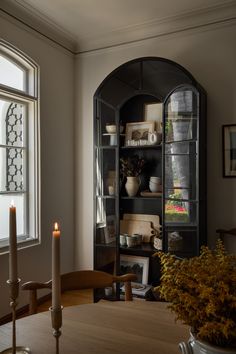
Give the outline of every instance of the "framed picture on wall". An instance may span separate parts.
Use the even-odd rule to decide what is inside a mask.
[[[223,125],[222,129],[223,141],[223,177],[236,177],[236,125]]]

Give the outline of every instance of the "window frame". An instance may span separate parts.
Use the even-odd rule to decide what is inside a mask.
[[[0,54],[15,65],[22,69],[25,73],[24,77],[23,90],[16,89],[0,83],[0,98],[1,98],[7,101],[19,103],[26,105],[26,145],[25,149],[26,153],[26,181],[25,190],[26,200],[24,203],[24,208],[26,208],[26,213],[24,222],[27,226],[26,235],[17,236],[18,248],[24,248],[41,243],[41,214],[40,181],[40,113],[39,80],[40,69],[37,63],[21,51],[4,40],[0,39]],[[29,118],[34,120],[33,121],[34,136],[32,145],[33,147],[33,157],[31,157],[31,161],[33,161],[33,167],[31,166],[28,152],[30,145],[28,140]],[[0,240],[0,254],[6,254],[9,250],[9,238],[4,238]],[[29,196],[30,190],[33,194],[33,198]],[[30,207],[34,207],[31,215],[30,213]],[[30,186],[30,181],[32,180],[33,186]],[[2,190],[0,195],[5,194]],[[16,192],[11,193],[15,194]]]

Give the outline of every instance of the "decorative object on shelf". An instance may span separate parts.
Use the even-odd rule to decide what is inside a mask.
[[[132,295],[143,298],[145,298],[148,292],[149,292],[153,289],[152,285],[147,285],[134,282],[131,282],[132,291]],[[121,287],[121,293],[124,294],[125,294],[125,287],[123,284]]]
[[[140,194],[142,197],[153,197],[151,198],[156,197],[162,197],[162,192],[151,192],[148,190],[143,190],[145,191],[141,191]]]
[[[150,191],[155,193],[157,192],[161,192],[162,190],[161,182],[161,178],[159,177],[150,177],[149,186]]]
[[[156,127],[155,128],[158,133],[162,133],[162,124],[163,108],[163,104],[161,103],[151,102],[153,103],[145,103],[144,106],[144,117],[145,121],[154,121]]]
[[[126,177],[127,179],[125,186],[126,191],[129,197],[135,197],[139,189],[140,183],[140,179],[138,178],[141,173],[143,169],[145,164],[145,160],[141,158],[140,159],[138,155],[134,155],[131,157],[126,157],[128,158],[122,157],[120,158],[121,172],[123,178]]]
[[[105,236],[105,243],[107,243],[107,244],[115,241],[116,239],[115,217],[115,215],[110,215],[106,216]]]
[[[207,353],[211,354],[228,353],[236,353],[236,310],[235,306],[236,300],[236,256],[226,254],[222,241],[218,239],[215,251],[205,246],[201,248],[200,256],[182,260],[178,259],[173,255],[167,254],[160,252],[156,253],[160,258],[162,269],[161,285],[156,289],[166,301],[170,302],[169,308],[176,313],[178,319],[190,326],[198,343],[191,337],[188,343],[181,343],[180,346],[183,354],[194,353],[194,354]],[[201,341],[208,342],[201,347]]]
[[[136,245],[139,246],[142,244],[143,235],[139,234],[134,234],[131,236],[136,238]]]
[[[150,121],[140,122],[126,123],[125,143],[125,146],[128,146],[128,140],[140,141],[141,139],[143,142],[139,145],[144,145],[144,141],[146,141],[147,143],[145,144],[148,144],[149,133],[152,133],[154,130],[154,122]]]
[[[106,129],[107,133],[111,134],[115,134],[117,131],[117,126],[115,124],[111,123],[107,123],[106,125]],[[124,126],[122,125],[118,126],[120,127],[120,133],[122,133],[124,129]]]
[[[145,221],[150,221],[153,226],[155,230],[160,230],[161,226],[160,223],[160,219],[159,215],[142,214],[138,214],[132,213],[133,214],[128,213],[124,213],[126,214],[123,214],[123,220],[128,220]]]
[[[116,186],[116,171],[114,170],[109,170],[107,174],[106,181],[106,189],[108,193],[108,195],[114,195],[115,194]],[[113,191],[113,194],[112,193]]]
[[[137,277],[137,282],[143,284],[148,284],[148,279],[149,261],[149,257],[145,257],[121,254],[120,257],[120,268],[121,274],[132,273],[136,275]]]
[[[155,236],[153,240],[153,244],[154,248],[158,250],[162,250],[162,239],[160,237],[156,236]]]
[[[120,159],[121,171],[120,171],[123,177],[138,177],[142,172],[145,165],[145,160],[137,155],[133,155],[133,156],[125,158],[126,157],[121,157]]]
[[[127,238],[128,234],[120,234],[120,245],[123,246],[127,246]]]
[[[123,222],[122,220],[119,227],[123,228],[132,234],[138,236],[138,244],[139,246],[139,242],[148,243],[155,240],[155,237],[159,237],[160,235],[161,230],[160,219],[158,215],[140,214],[124,214],[123,217]],[[139,233],[141,232],[142,234]]]
[[[134,177],[128,176],[127,179],[125,186],[126,191],[128,195],[128,196],[132,197],[136,196],[140,186],[141,182],[139,177]]]
[[[17,236],[16,213],[16,208],[13,202],[12,203],[9,210],[9,280],[6,281],[9,286],[10,292],[10,306],[12,310],[12,348],[7,348],[0,353],[5,354],[26,354],[31,352],[29,348],[20,346],[16,346],[16,314],[17,300],[19,293],[19,284],[21,280],[18,278],[17,269]]]
[[[183,248],[183,237],[178,233],[180,232],[175,231],[173,232],[169,232],[168,235],[168,251],[171,252],[181,251]]]
[[[162,138],[162,134],[155,131],[153,133],[149,133],[148,140],[148,144],[151,145],[157,145],[161,143]]]
[[[223,125],[222,129],[223,141],[223,177],[236,177],[236,125]]]
[[[152,225],[153,224],[149,221],[137,220],[120,220],[120,231],[122,234],[127,233],[128,235],[132,235],[137,234],[137,233],[142,234],[142,242],[146,243],[150,243],[151,237],[155,235],[156,231]]]
[[[127,247],[133,247],[137,245],[137,237],[135,236],[127,236],[126,239],[127,243]]]

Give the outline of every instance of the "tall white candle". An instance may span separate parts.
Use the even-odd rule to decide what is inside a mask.
[[[58,225],[58,223],[55,223],[53,232],[52,237],[52,309],[55,310],[59,310],[61,307],[61,288],[60,267],[60,231]]]
[[[17,269],[17,242],[16,221],[16,208],[12,201],[12,203],[9,210],[9,279],[11,282],[15,282],[18,280]]]

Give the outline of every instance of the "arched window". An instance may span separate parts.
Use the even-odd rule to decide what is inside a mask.
[[[39,67],[35,62],[23,53],[4,41],[0,40],[0,217],[0,252],[4,251],[8,244],[9,236],[8,214],[12,199],[16,207],[17,215],[17,234],[18,242],[27,242],[27,247],[30,243],[39,241],[39,211],[40,213],[39,182],[40,175],[39,166],[39,91],[38,87],[39,73]]]

